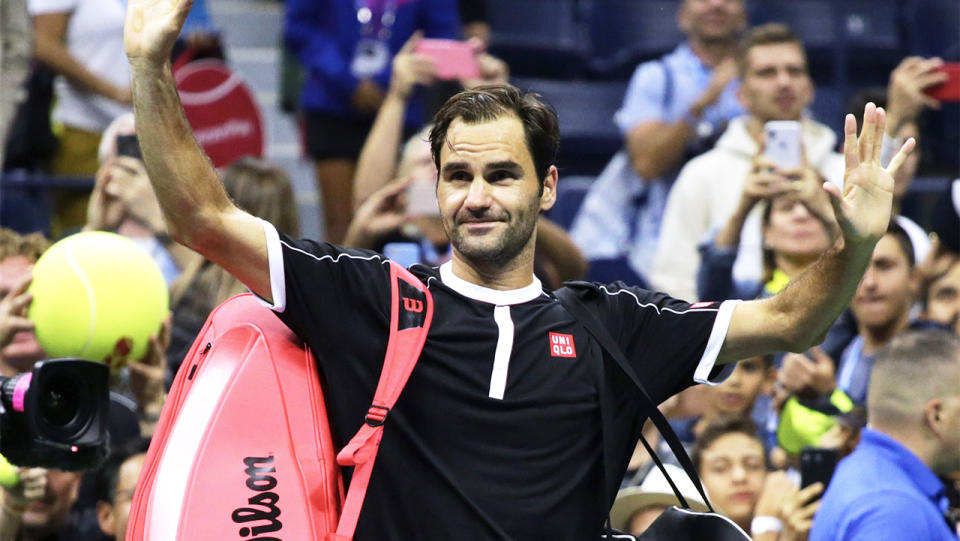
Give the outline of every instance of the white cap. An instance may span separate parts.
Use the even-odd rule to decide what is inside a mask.
[[[639,486],[628,487],[620,490],[610,512],[611,526],[616,529],[626,531],[629,527],[629,521],[636,513],[651,506],[682,506],[659,468],[653,467]],[[664,464],[664,468],[692,510],[703,512],[709,511],[693,483],[681,468],[672,464]]]

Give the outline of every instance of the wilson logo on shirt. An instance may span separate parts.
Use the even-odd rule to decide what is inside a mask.
[[[550,353],[552,357],[575,358],[576,356],[576,351],[573,336],[569,334],[563,334],[551,332],[549,334],[549,343]]]

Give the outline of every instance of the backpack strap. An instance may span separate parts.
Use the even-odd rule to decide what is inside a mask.
[[[354,466],[353,473],[336,533],[331,535],[331,541],[350,541],[353,537],[383,434],[383,426],[391,409],[395,404],[416,364],[427,337],[433,314],[433,299],[427,287],[410,272],[394,262],[390,260],[391,300],[391,319],[389,339],[379,382],[371,405],[366,415],[364,424],[337,456],[339,466]]]
[[[606,353],[621,369],[639,391],[638,395],[643,410],[654,423],[687,474],[710,511],[714,510],[701,485],[698,474],[682,444],[664,416],[653,402],[630,364],[615,341],[599,320],[578,297],[570,287],[564,287],[554,292],[561,303],[598,342]],[[641,435],[640,438],[649,454],[664,475],[683,507],[690,508],[685,499],[672,480],[654,451]]]

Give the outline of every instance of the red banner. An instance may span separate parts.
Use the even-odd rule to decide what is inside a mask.
[[[259,108],[251,92],[241,77],[227,68],[220,60],[204,59],[187,63],[175,71],[175,79],[186,116],[200,145],[216,167],[220,169],[245,156],[263,156],[264,150],[263,123]]]

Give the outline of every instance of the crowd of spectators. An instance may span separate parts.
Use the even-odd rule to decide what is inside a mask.
[[[876,247],[850,308],[812,350],[742,360],[721,385],[691,388],[660,406],[692,456],[712,504],[758,540],[949,539],[960,530],[960,284],[960,180],[944,179],[934,203],[906,217],[902,204],[923,166],[917,151],[895,178],[895,217]],[[837,244],[838,232],[822,183],[843,184],[843,160],[835,132],[842,118],[814,118],[809,112],[816,91],[805,43],[785,23],[749,24],[750,6],[743,0],[676,0],[676,23],[686,39],[670,52],[637,65],[613,121],[623,142],[593,181],[568,231],[543,215],[537,226],[536,273],[552,289],[571,279],[621,280],[690,300],[751,299],[775,295]],[[1,489],[0,540],[122,539],[143,454],[175,372],[211,309],[244,287],[215,264],[171,241],[139,152],[128,149],[135,131],[123,44],[123,3],[110,0],[3,0],[0,93],[0,134],[5,138],[36,104],[37,74],[54,73],[55,105],[47,110],[58,143],[41,168],[52,174],[93,177],[93,191],[52,191],[52,221],[43,233],[0,229],[0,372],[7,377],[28,371],[44,355],[25,316],[31,267],[54,239],[80,229],[113,231],[132,239],[150,252],[170,286],[172,312],[152,339],[146,358],[133,362],[112,385],[110,408],[111,456],[99,470],[81,473],[18,467],[21,483]],[[449,243],[437,213],[434,184],[438,175],[426,136],[431,108],[457,89],[511,81],[510,65],[497,55],[496,30],[485,22],[491,8],[481,0],[287,0],[284,44],[305,73],[297,114],[303,119],[305,153],[314,163],[328,242],[380,251],[401,263],[437,265],[449,259]],[[944,81],[943,60],[958,61],[956,42],[934,57],[904,53],[889,72],[887,87],[851,96],[851,113],[861,112],[867,99],[886,107],[885,160],[910,136],[926,144],[928,120],[945,107],[924,91]],[[295,237],[300,232],[292,184],[284,169],[262,158],[245,157],[220,172],[226,190],[239,206]],[[614,526],[638,535],[675,498],[645,449],[638,444],[611,515]],[[480,75],[475,80],[439,81],[435,61],[416,50],[424,38],[463,38],[473,45]],[[799,166],[781,169],[765,152],[764,125],[771,121],[797,121],[803,157]],[[180,48],[228,59],[202,2],[193,12]],[[800,488],[801,453],[808,448],[835,448],[842,459],[829,487],[819,482]],[[706,508],[654,430],[643,431],[694,508]],[[956,133],[960,119],[937,119]],[[957,176],[947,163],[932,168]]]

